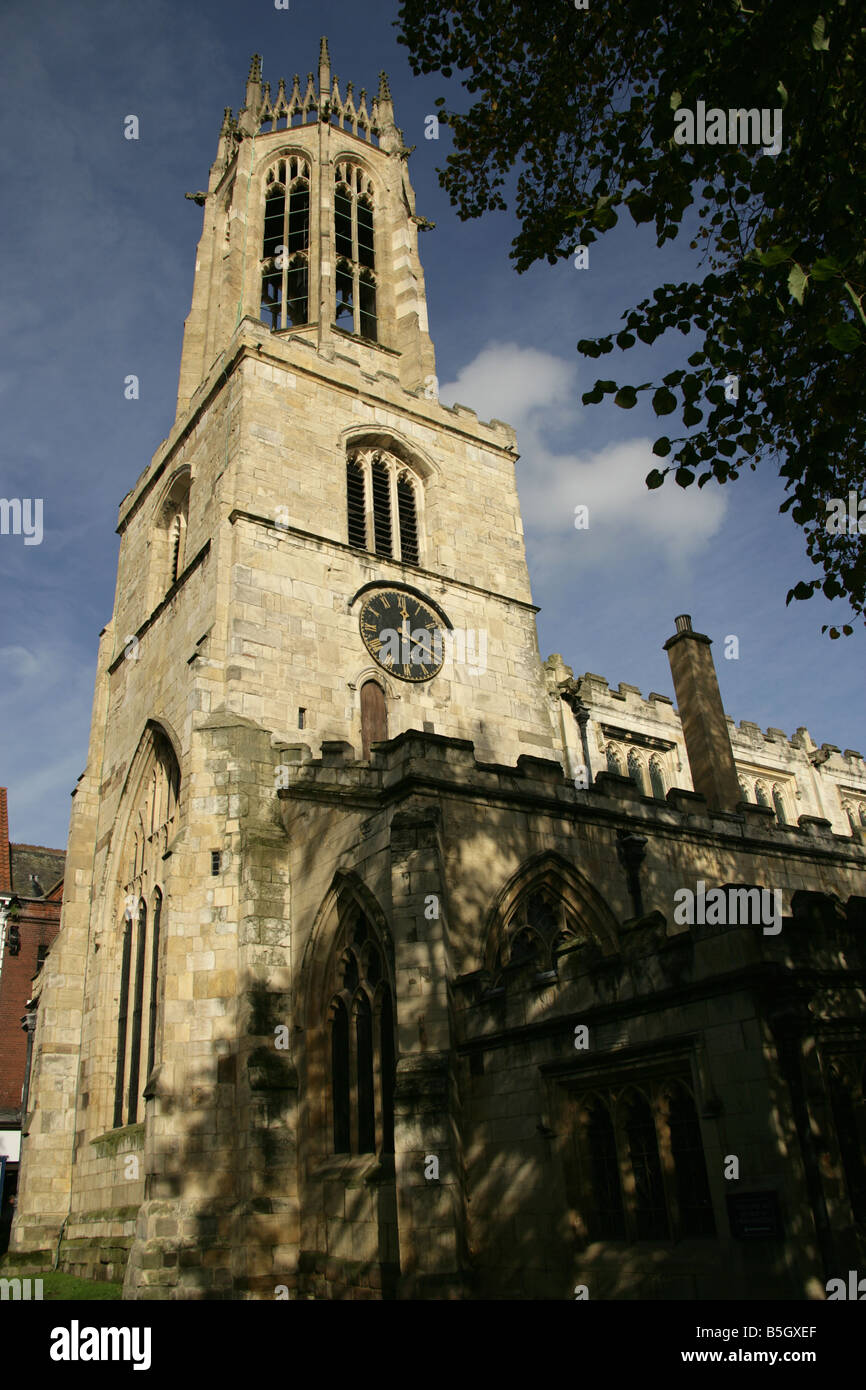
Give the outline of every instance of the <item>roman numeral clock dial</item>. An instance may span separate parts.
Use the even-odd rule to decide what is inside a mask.
[[[441,618],[428,604],[411,593],[395,589],[377,590],[365,600],[360,613],[360,634],[369,653],[381,668],[399,679],[416,682],[429,680],[441,670],[444,660],[444,626]]]

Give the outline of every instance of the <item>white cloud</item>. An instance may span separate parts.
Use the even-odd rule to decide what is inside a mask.
[[[577,569],[602,566],[615,555],[618,566],[632,571],[649,563],[679,571],[720,531],[728,504],[717,488],[683,490],[669,479],[661,489],[650,492],[645,485],[646,474],[660,462],[652,455],[652,439],[644,436],[621,439],[594,450],[564,452],[556,442],[565,434],[578,443],[586,417],[580,402],[577,366],[551,354],[512,343],[493,343],[484,348],[440,393],[444,403],[458,400],[476,410],[481,419],[497,417],[515,426],[521,455],[517,477],[533,580],[561,582]],[[575,530],[575,506],[588,507],[588,530]]]
[[[545,352],[511,343],[490,343],[458,375],[455,381],[441,386],[440,397],[445,404],[462,403],[472,408],[482,420],[498,418],[514,426],[519,432],[531,424],[537,414],[550,408],[568,406],[575,389],[575,368],[565,361]]]

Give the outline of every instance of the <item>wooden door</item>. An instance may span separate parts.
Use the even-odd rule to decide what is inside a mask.
[[[371,743],[387,740],[387,715],[384,691],[378,683],[369,679],[361,688],[362,756],[363,760],[369,760]]]

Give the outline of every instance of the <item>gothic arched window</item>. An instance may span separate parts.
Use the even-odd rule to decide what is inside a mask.
[[[377,555],[416,565],[421,564],[421,513],[422,491],[420,480],[404,462],[388,451],[377,449],[358,449],[348,457],[346,479],[348,543],[355,548],[373,551]]]
[[[141,1049],[147,933],[147,908],[143,899],[139,905],[135,930],[134,973],[131,983],[131,1020],[132,1026],[128,1064],[129,1084],[127,1102],[127,1123],[135,1123],[137,1119],[139,1091],[141,1084]]]
[[[684,1081],[677,1077],[620,1087],[620,1082],[578,1098],[580,1169],[584,1221],[590,1240],[660,1240],[715,1237],[716,1227],[698,1117],[692,1095]]]
[[[309,320],[309,244],[310,222],[309,192],[310,186],[309,166],[303,157],[289,156],[278,160],[267,172],[265,179],[265,206],[261,266],[262,281],[261,304],[261,319],[274,331],[306,324]]]
[[[779,825],[786,825],[788,822],[783,794],[779,786],[775,784],[772,790],[772,794],[773,804]]]
[[[761,781],[757,781],[755,787],[756,804],[760,806],[770,807],[770,798],[765,784]]]
[[[159,572],[153,578],[154,587],[151,598],[153,604],[161,600],[167,590],[174,585],[183,572],[186,561],[186,541],[191,483],[189,468],[184,468],[178,473],[165,495],[158,511],[155,544],[157,556],[156,567]]]
[[[641,758],[633,751],[630,751],[628,757],[628,775],[644,796],[647,795],[646,774],[645,768]]]
[[[679,1222],[679,1236],[684,1237],[712,1236],[716,1234],[715,1222],[698,1117],[693,1098],[682,1083],[673,1086],[668,1095],[668,1121],[676,1187]]]
[[[394,1118],[393,1110],[396,1055],[393,1003],[384,948],[366,916],[355,907],[342,930],[343,948],[337,951],[335,989],[329,1008],[332,1104],[334,1152],[339,1153],[393,1152]]]
[[[619,775],[623,774],[622,762],[620,754],[615,745],[609,744],[606,751],[607,769],[609,773]]]
[[[653,796],[657,799],[664,800],[666,796],[665,780],[660,759],[654,756],[650,762],[650,777]]]
[[[520,965],[532,962],[540,972],[555,969],[557,952],[570,943],[575,944],[579,938],[578,927],[554,886],[538,882],[524,893],[505,923],[495,962],[495,972],[507,965]]]
[[[655,1122],[649,1103],[641,1092],[633,1092],[627,1101],[625,1131],[634,1183],[633,1194],[637,1239],[669,1239],[669,1232]]]
[[[176,822],[180,777],[178,764],[168,739],[154,727],[146,734],[146,766],[138,784],[138,801],[128,821],[127,839],[132,853],[122,851],[121,862],[129,864],[121,931],[116,1063],[113,1126],[136,1123],[145,1082],[155,1063],[159,1005],[159,973],[160,941],[164,928],[163,893],[156,880],[163,873],[163,859]]]
[[[585,1132],[591,1193],[587,1224],[591,1240],[624,1240],[626,1234],[616,1137],[613,1123],[607,1105],[597,1097],[589,1104]]]
[[[360,167],[350,162],[340,161],[335,168],[334,215],[334,245],[336,257],[336,300],[335,323],[349,332],[374,341],[378,341],[375,265],[374,210],[372,182]]]

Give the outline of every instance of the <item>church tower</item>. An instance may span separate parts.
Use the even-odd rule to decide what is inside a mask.
[[[13,1251],[62,1250],[64,1268],[125,1278],[126,1297],[295,1297],[453,1289],[465,1239],[454,1110],[445,882],[435,817],[406,800],[400,767],[422,778],[433,748],[441,775],[468,753],[491,765],[555,756],[557,735],[538,649],[515,481],[516,440],[509,426],[439,402],[417,235],[422,228],[385,74],[372,101],[333,75],[324,38],[317,77],[270,89],[254,56],[238,118],[227,108],[206,193],[189,194],[204,210],[173,428],[119,508],[120,552],[114,614],[101,636],[88,762],[73,799],[62,932],[44,973],[23,1173]],[[441,1179],[424,1181],[427,1152],[441,1164]]]

